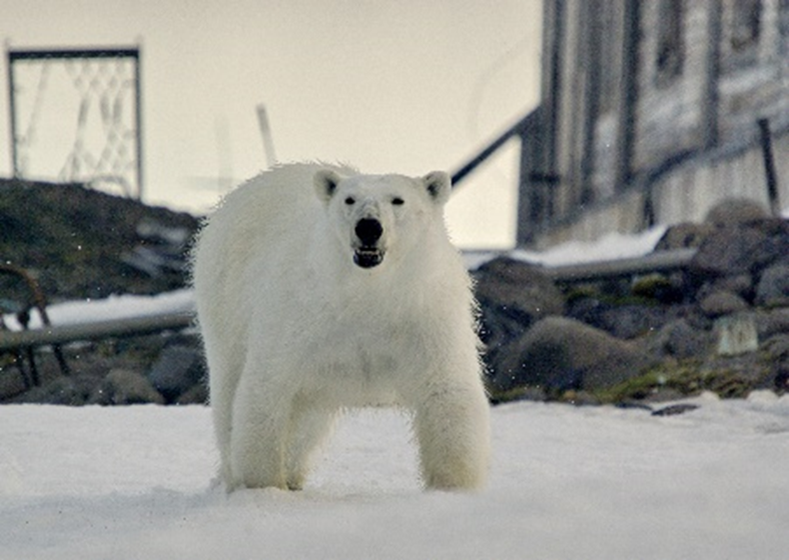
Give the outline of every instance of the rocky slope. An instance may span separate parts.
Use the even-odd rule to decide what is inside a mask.
[[[554,399],[585,403],[643,401],[668,399],[710,390],[727,397],[743,397],[756,387],[785,392],[789,378],[789,221],[770,217],[760,207],[746,201],[725,201],[711,211],[703,224],[680,224],[669,229],[654,250],[698,248],[689,265],[681,272],[651,275],[593,283],[557,286],[537,267],[504,258],[486,264],[476,272],[489,371],[489,387],[494,401],[523,398]]]

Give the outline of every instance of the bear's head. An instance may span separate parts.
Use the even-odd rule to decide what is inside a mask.
[[[434,171],[421,178],[413,178],[400,175],[356,175],[344,176],[338,170],[328,168],[317,171],[314,180],[317,195],[324,205],[337,238],[357,266],[367,269],[379,266],[388,254],[404,254],[420,243],[428,229],[439,223],[443,229],[443,207],[449,197],[451,185],[449,176],[445,172]]]

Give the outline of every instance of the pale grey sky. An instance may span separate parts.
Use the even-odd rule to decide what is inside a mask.
[[[452,170],[539,101],[540,0],[291,0],[287,1],[129,0],[0,0],[0,36],[13,48],[123,46],[142,44],[146,201],[198,212],[209,208],[220,196],[217,176],[230,174],[238,181],[253,175],[266,166],[255,110],[257,104],[267,105],[278,160],[285,162],[313,159],[349,161],[365,171],[422,174],[434,169]],[[507,246],[513,243],[515,152],[512,148],[492,165],[485,168],[449,202],[448,221],[455,241],[464,246]],[[3,92],[0,110],[0,175],[10,175],[7,93]],[[60,133],[71,137],[74,132],[67,124]],[[0,62],[0,75],[6,76],[5,57]]]

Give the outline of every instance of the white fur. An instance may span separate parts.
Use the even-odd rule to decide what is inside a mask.
[[[473,489],[485,483],[489,451],[489,411],[481,379],[470,280],[459,256],[447,238],[442,211],[449,192],[449,178],[439,171],[417,179],[396,175],[361,175],[351,168],[297,163],[265,172],[229,194],[201,231],[194,253],[194,280],[198,312],[210,373],[210,396],[221,459],[221,477],[229,490],[238,487],[300,488],[304,483],[314,451],[327,436],[338,413],[347,407],[395,405],[412,411],[424,482],[431,489]],[[385,255],[380,265],[364,269],[354,263],[354,250],[359,243],[353,229],[360,218],[378,219],[383,229],[378,245]]]

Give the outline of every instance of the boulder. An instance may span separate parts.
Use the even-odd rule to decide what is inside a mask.
[[[704,220],[704,225],[711,226],[717,228],[726,228],[737,225],[745,225],[759,221],[771,217],[765,206],[757,202],[750,199],[733,197],[725,199],[712,207],[708,212]]]
[[[789,263],[782,262],[768,267],[762,273],[756,288],[756,294],[755,299],[757,304],[770,307],[783,306],[789,306]],[[789,245],[787,245],[787,251],[789,251]]]
[[[89,404],[110,405],[151,404],[165,404],[164,398],[143,375],[129,370],[115,369],[108,373],[104,379],[94,391],[89,400]]]
[[[769,238],[760,228],[732,226],[719,229],[705,239],[692,259],[688,268],[690,275],[699,278],[713,278],[750,273],[760,246],[764,245]]]
[[[719,290],[711,293],[702,299],[699,303],[699,308],[705,316],[714,319],[722,316],[740,312],[748,309],[749,305],[743,298],[736,294],[725,290]]]
[[[713,224],[700,224],[685,222],[669,227],[653,249],[657,251],[675,250],[699,247],[706,238],[714,229]]]
[[[525,263],[506,257],[499,257],[479,267],[474,274],[476,282],[475,293],[481,309],[481,337],[488,349],[489,356],[510,341],[519,337],[537,320],[548,315],[561,315],[564,309],[564,296],[549,277],[541,271],[540,267]]]
[[[84,375],[75,375],[68,377],[59,377],[43,386],[34,388],[20,396],[15,402],[41,404],[76,406],[82,406],[89,403],[91,394],[96,384],[96,377]]]
[[[605,331],[617,338],[626,339],[631,339],[639,337],[659,328],[665,323],[667,309],[663,306],[640,304],[624,304],[620,305],[604,302],[594,297],[579,298],[568,304],[567,316],[582,322],[588,325]]]
[[[164,348],[146,376],[156,390],[163,395],[168,403],[174,402],[183,394],[202,381],[206,374],[203,356],[201,352],[192,347],[180,344],[174,344]]]
[[[491,388],[495,391],[510,391],[518,387],[539,386],[551,391],[578,390],[593,390],[611,386],[637,375],[651,363],[648,355],[637,344],[617,339],[602,331],[568,318],[552,316],[539,320],[520,338],[503,348],[492,366]]]
[[[715,342],[715,337],[711,332],[696,328],[686,318],[680,318],[666,324],[649,340],[648,345],[651,354],[658,358],[672,357],[679,359],[704,356],[710,352]]]
[[[209,402],[208,384],[200,382],[196,384],[178,397],[174,404],[179,405],[207,405]]]

